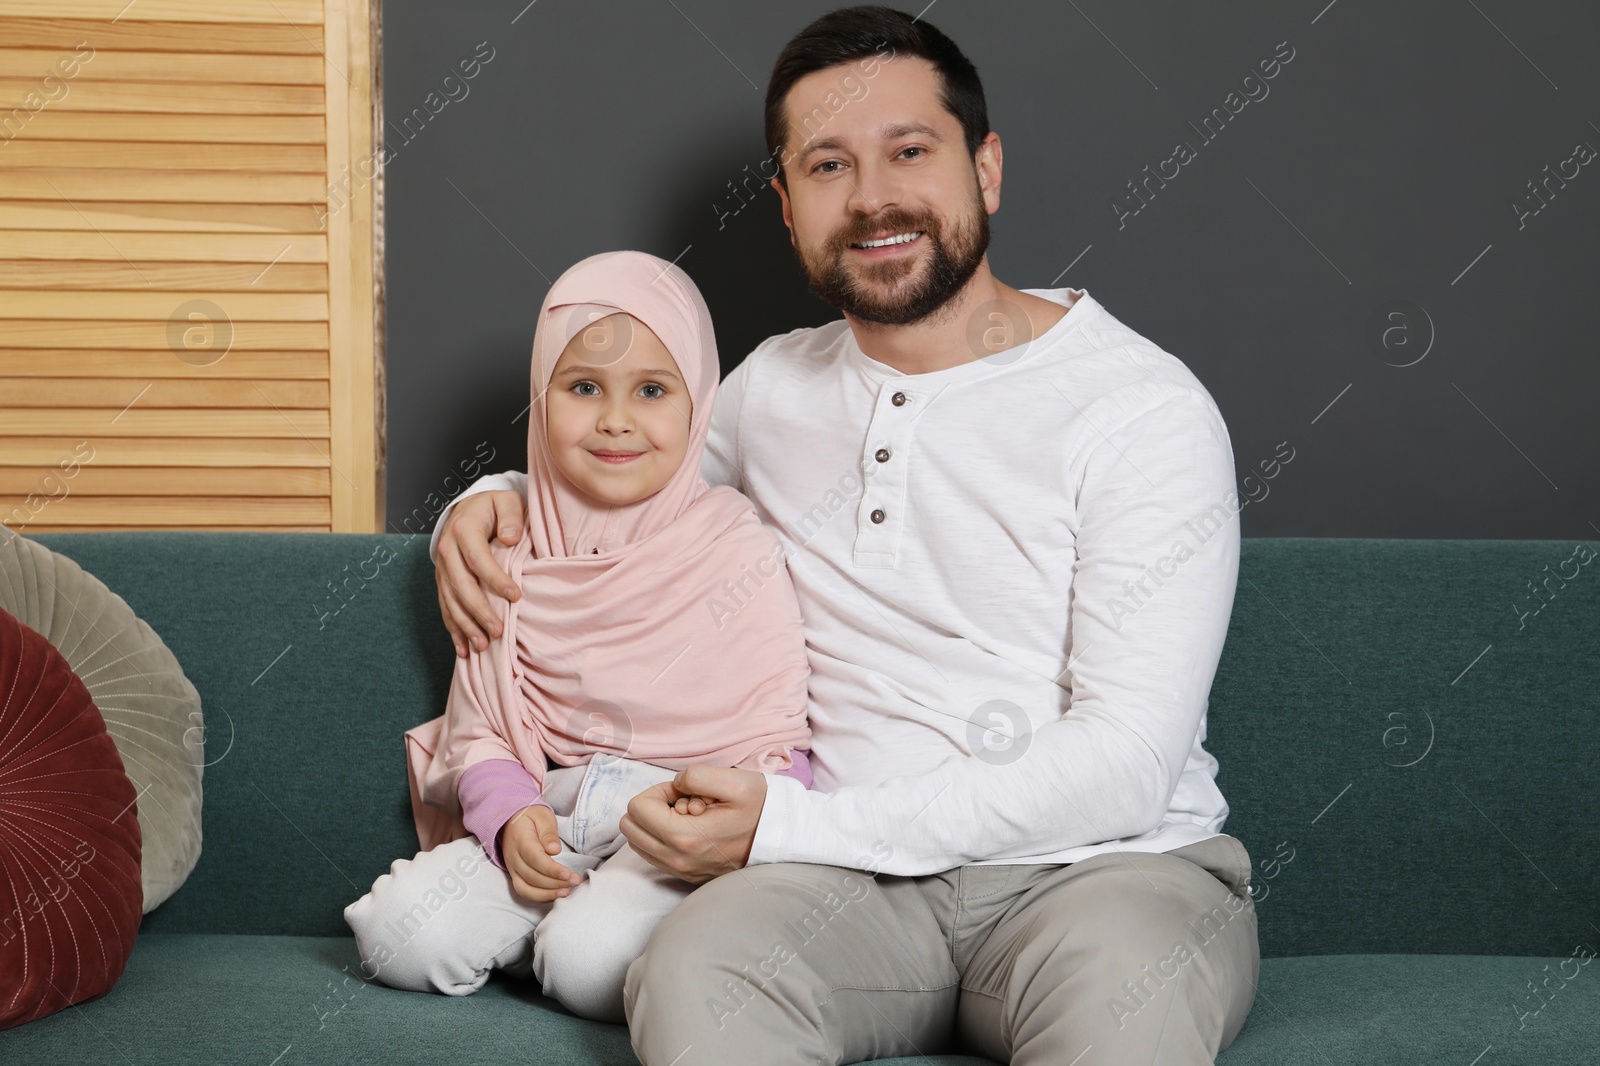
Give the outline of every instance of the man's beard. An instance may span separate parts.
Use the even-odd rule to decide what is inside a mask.
[[[796,251],[812,291],[841,312],[867,322],[885,325],[905,325],[920,321],[946,304],[968,283],[982,261],[990,241],[988,214],[974,188],[969,213],[946,232],[943,220],[930,213],[919,214],[895,210],[873,220],[849,228],[831,238],[818,257],[818,270],[797,247]],[[915,256],[880,262],[858,262],[853,273],[845,264],[851,241],[870,240],[874,234],[887,231],[892,234],[919,231],[929,244],[926,270]],[[881,284],[897,285],[915,271],[923,275],[920,281],[889,296],[880,295]]]

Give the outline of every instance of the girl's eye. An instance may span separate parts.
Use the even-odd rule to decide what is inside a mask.
[[[572,387],[573,390],[577,390],[587,386],[588,387],[593,387],[593,382],[581,381],[576,383]]]
[[[649,383],[642,387],[648,389],[655,389],[660,390],[663,395],[665,391],[664,388],[658,384],[654,383]]]

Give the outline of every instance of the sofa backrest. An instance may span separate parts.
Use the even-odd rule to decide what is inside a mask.
[[[1218,758],[1231,831],[1251,850],[1264,955],[1394,952],[1563,955],[1600,935],[1587,911],[1600,889],[1600,827],[1587,794],[1600,750],[1600,566],[1574,542],[1246,539],[1230,629],[1210,698],[1208,749]],[[439,615],[426,536],[341,534],[120,532],[40,535],[36,539],[99,576],[163,636],[203,696],[206,718],[204,849],[186,886],[144,920],[145,931],[344,936],[342,910],[396,859],[417,850],[404,771],[403,729],[441,713],[455,658]]]

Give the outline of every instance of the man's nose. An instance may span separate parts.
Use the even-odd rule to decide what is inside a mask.
[[[848,203],[849,209],[865,216],[875,216],[900,203],[903,195],[901,178],[889,165],[881,161],[868,159],[859,162],[852,187],[852,195]]]

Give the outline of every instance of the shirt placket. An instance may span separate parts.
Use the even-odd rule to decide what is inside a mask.
[[[907,477],[912,426],[926,401],[926,393],[890,380],[881,385],[861,456],[861,472],[865,488],[857,510],[857,531],[853,547],[853,562],[856,567],[895,568],[897,549],[906,515]]]

